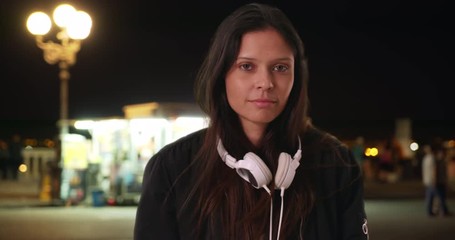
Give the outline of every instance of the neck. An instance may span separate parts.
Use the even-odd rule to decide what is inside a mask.
[[[263,125],[253,125],[251,124],[248,126],[243,125],[243,129],[245,133],[245,134],[249,140],[254,146],[259,147],[260,142],[264,135],[265,130],[265,126]]]

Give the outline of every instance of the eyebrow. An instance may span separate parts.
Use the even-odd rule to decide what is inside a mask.
[[[280,58],[274,59],[274,61],[293,61],[292,58],[287,57],[284,57]],[[245,57],[238,57],[237,60],[241,59],[242,60],[256,60],[255,58]]]

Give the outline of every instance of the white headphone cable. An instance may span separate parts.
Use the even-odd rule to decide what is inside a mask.
[[[272,198],[271,198],[270,211],[270,219],[269,226],[270,224],[269,229],[269,239],[272,240],[272,224],[273,208],[273,203]],[[271,196],[271,192],[266,185],[263,185],[262,188],[264,188],[270,196]]]
[[[281,188],[281,194],[280,192],[281,200],[281,207],[280,212],[279,223],[277,233],[277,238],[275,239],[279,240],[280,236],[281,226],[283,214],[284,204],[284,193],[285,189],[283,188]],[[273,200],[271,197],[270,212],[269,233],[269,239],[274,239],[272,238],[273,232],[272,234],[273,226]],[[264,184],[263,188],[271,195],[271,193],[269,189]]]
[[[272,234],[273,226],[273,216],[272,218],[273,214],[273,200],[271,197],[270,203],[271,201],[270,208],[270,215],[269,230],[269,239],[273,240],[272,239],[273,232]]]
[[[280,193],[281,199],[281,204],[280,215],[278,228],[277,237],[276,239],[279,240],[281,227],[282,219],[283,215],[284,203],[284,190],[286,189],[282,188],[281,189],[281,195]]]

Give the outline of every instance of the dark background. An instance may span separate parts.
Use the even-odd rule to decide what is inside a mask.
[[[309,92],[311,101],[310,114],[314,123],[344,138],[351,138],[358,135],[374,138],[384,137],[393,133],[395,118],[408,118],[412,120],[414,138],[424,138],[438,136],[449,138],[455,136],[455,117],[453,104],[455,71],[454,65],[453,8],[449,7],[449,1],[349,0],[282,1],[261,1],[279,6],[289,17],[295,25],[304,41],[309,62],[310,76]],[[210,37],[224,17],[237,7],[249,1],[169,0],[131,1],[109,0],[75,0],[66,2],[91,14],[93,22],[92,33],[83,43],[77,57],[78,61],[70,70],[71,76],[69,88],[69,118],[99,118],[123,115],[122,106],[153,101],[164,102],[193,102],[192,84],[195,73],[208,47]],[[56,122],[59,116],[59,89],[58,66],[46,64],[42,52],[35,44],[34,38],[25,27],[28,15],[34,11],[40,10],[50,14],[55,6],[64,2],[53,0],[2,0],[0,4],[0,72],[1,76],[0,95],[0,139],[16,132],[32,137],[50,137],[57,133]]]

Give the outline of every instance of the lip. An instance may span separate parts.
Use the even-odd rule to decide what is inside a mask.
[[[249,101],[251,102],[255,105],[260,108],[264,108],[269,107],[275,104],[276,102],[275,100],[269,99],[256,99]]]

